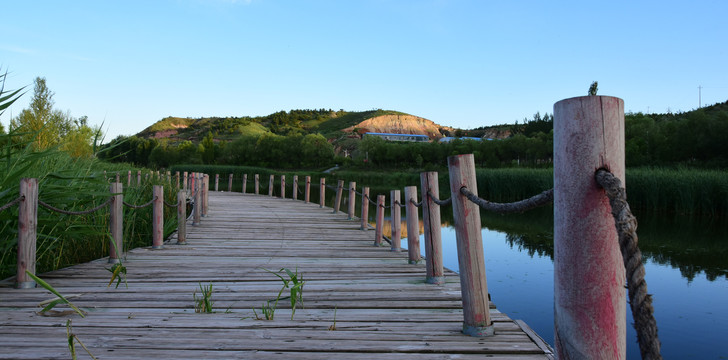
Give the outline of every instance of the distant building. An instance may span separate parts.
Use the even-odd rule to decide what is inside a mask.
[[[444,137],[440,139],[439,142],[450,142],[457,139],[460,140],[467,140],[482,141],[484,140],[483,138],[475,137]],[[487,140],[493,140],[489,138],[485,140]]]
[[[363,135],[366,137],[370,136],[379,137],[385,140],[390,141],[420,142],[429,142],[430,138],[426,135],[406,134],[382,133],[367,132]]]

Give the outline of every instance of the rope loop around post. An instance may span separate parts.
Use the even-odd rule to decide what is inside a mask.
[[[550,189],[530,198],[511,203],[495,203],[481,198],[475,195],[466,187],[462,187],[459,191],[471,201],[485,210],[490,211],[497,212],[502,214],[519,212],[520,213],[542,206],[546,205],[553,202],[553,194],[554,190]]]
[[[20,196],[6,204],[0,207],[0,212],[1,212],[15,205],[16,205],[25,199],[26,198],[22,195]]]
[[[626,199],[626,190],[622,185],[620,179],[607,170],[599,169],[595,174],[595,180],[605,191],[610,203],[618,235],[620,249],[623,257],[626,273],[629,304],[632,312],[642,359],[662,359],[660,352],[660,344],[651,295],[647,293],[647,285],[645,279],[645,271],[640,250],[638,246],[638,238],[636,233],[637,225],[637,220],[631,212],[629,205]]]
[[[452,202],[452,198],[444,199],[446,200],[441,200],[428,191],[427,195],[431,198],[430,199],[438,205],[443,206],[447,206],[451,204]]]
[[[67,215],[83,215],[92,213],[97,211],[107,206],[113,201],[113,197],[110,197],[103,203],[93,208],[87,210],[79,211],[70,211],[57,208],[46,203],[38,199],[38,204],[43,207],[51,211]]]
[[[422,201],[418,202],[413,201],[415,200],[410,199],[410,202],[416,207],[421,207],[422,205]]]

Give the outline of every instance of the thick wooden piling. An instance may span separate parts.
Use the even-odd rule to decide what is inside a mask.
[[[207,174],[203,174],[202,177],[202,186],[201,190],[202,200],[201,215],[202,217],[206,217],[208,213],[209,186],[209,175]]]
[[[325,178],[321,178],[320,181],[320,185],[319,200],[320,208],[323,208],[325,204]]]
[[[163,186],[159,185],[153,185],[153,202],[152,206],[153,208],[152,223],[153,227],[152,236],[152,249],[161,249],[163,246],[163,234],[164,220],[163,216],[164,212],[164,195]]]
[[[424,232],[425,256],[427,276],[426,277],[426,282],[432,284],[440,284],[444,283],[444,269],[442,252],[441,231],[441,221],[440,206],[427,194],[432,194],[439,198],[439,193],[438,172],[424,172],[420,174],[422,203],[422,212]]]
[[[142,174],[141,170],[138,170],[137,173],[137,186],[140,186],[141,184],[141,172]]]
[[[390,201],[391,225],[391,251],[397,252],[401,251],[401,209],[400,205],[401,201],[400,190],[391,190],[390,193],[391,198]]]
[[[361,203],[362,201],[361,210],[361,223],[360,228],[363,232],[368,230],[368,223],[369,201],[369,187],[363,187],[362,192],[362,196]]]
[[[259,193],[259,174],[255,174],[254,181],[254,192],[257,196]]]
[[[382,246],[383,226],[384,219],[385,201],[385,195],[377,195],[376,215],[375,234],[374,246]]]
[[[123,250],[123,185],[120,183],[112,183],[110,189],[113,199],[110,205],[110,215],[109,224],[111,237],[110,248],[109,263],[119,263]],[[138,173],[140,179],[141,173]]]
[[[120,174],[121,173],[117,172],[115,174],[115,182],[120,182]]]
[[[348,209],[347,213],[348,217],[348,220],[353,220],[355,216],[355,210],[356,188],[356,182],[351,181],[353,182],[349,182],[349,190]]]
[[[243,174],[242,187],[242,193],[244,194],[246,193],[247,183],[247,174]]]
[[[342,195],[343,190],[344,182],[343,180],[338,180],[336,190],[336,194],[333,209],[333,213],[335,214],[339,212]]]
[[[296,175],[293,176],[292,194],[292,198],[293,200],[297,200],[298,198],[298,176]]]
[[[216,174],[215,177],[215,185],[214,189],[216,193],[217,192],[219,191],[219,174]]]
[[[17,269],[16,278],[16,288],[34,288],[36,285],[35,281],[27,275],[26,271],[34,275],[36,274],[36,257],[37,223],[38,191],[38,180],[35,178],[21,178],[20,185],[19,195],[24,198],[19,202],[18,223]]]
[[[127,187],[130,187],[131,186],[132,176],[132,171],[130,170],[128,171],[127,180]]]
[[[306,176],[305,178],[305,182],[304,199],[305,203],[309,203],[310,199],[310,190],[311,178],[310,176]]]
[[[479,206],[471,202],[460,192],[461,188],[466,187],[477,196],[477,184],[475,174],[474,158],[472,154],[449,156],[448,161],[452,202],[458,254],[459,269],[462,291],[463,313],[464,317],[463,328],[463,333],[472,336],[489,336],[495,334],[489,311],[488,293],[481,231],[480,210]]]
[[[175,173],[176,184],[176,188],[174,189],[180,189],[180,173],[181,172],[177,171]]]
[[[624,183],[624,102],[619,98],[604,96],[586,96],[561,100],[554,105],[554,280],[555,348],[558,358],[626,359],[626,318],[625,271],[610,206],[603,189],[598,186],[594,178],[597,169],[606,168]]]
[[[177,196],[177,219],[178,223],[177,238],[177,245],[185,245],[186,243],[186,196],[184,191],[178,191]]]
[[[285,190],[286,192],[285,185],[285,175],[281,175],[280,180],[280,197],[281,199],[285,199]]]
[[[183,172],[182,181],[182,189],[186,191],[188,190],[188,172],[184,171],[186,172]]]
[[[229,174],[228,182],[228,186],[227,190],[228,192],[232,192],[233,186],[233,173]]]
[[[268,191],[268,195],[272,197],[273,195],[274,177],[274,175],[270,175],[269,178]]]
[[[417,186],[409,186],[404,189],[405,206],[408,246],[408,259],[410,264],[417,264],[421,258],[420,252],[419,231],[419,219],[417,207],[415,204],[417,201]]]
[[[193,221],[192,225],[196,226],[200,225],[201,216],[202,212],[202,188],[198,173],[194,173],[194,200],[193,217]]]

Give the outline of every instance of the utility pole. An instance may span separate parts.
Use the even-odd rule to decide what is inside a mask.
[[[702,106],[702,100],[701,98],[702,86],[698,86],[699,92],[699,110]]]

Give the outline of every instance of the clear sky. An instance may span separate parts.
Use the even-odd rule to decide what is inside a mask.
[[[74,117],[87,115],[91,124],[104,124],[108,140],[118,135],[132,135],[164,117],[241,116],[266,115],[280,110],[326,108],[359,111],[379,108],[404,112],[434,120],[437,124],[468,128],[521,121],[537,112],[552,113],[554,103],[564,98],[585,95],[592,81],[599,80],[599,94],[623,97],[626,111],[641,112],[687,111],[699,107],[699,85],[704,105],[728,100],[728,0],[596,1],[381,0],[201,0],[88,1],[26,0],[1,2],[3,14],[0,23],[0,66],[9,73],[5,89],[28,85],[30,91],[0,118],[4,125],[30,102],[34,77],[45,77],[54,95],[56,109],[69,110]]]

